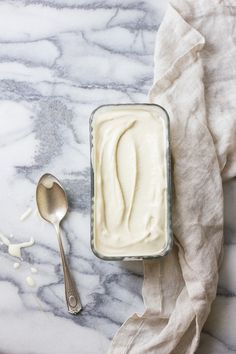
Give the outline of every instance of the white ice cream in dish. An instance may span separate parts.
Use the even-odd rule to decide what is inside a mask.
[[[153,257],[165,254],[170,245],[170,221],[169,188],[170,182],[168,153],[169,153],[168,118],[164,110],[156,105],[109,105],[98,108],[92,115],[91,127],[92,145],[91,155],[93,171],[93,202],[92,247],[96,255],[103,258],[114,259],[138,257]]]

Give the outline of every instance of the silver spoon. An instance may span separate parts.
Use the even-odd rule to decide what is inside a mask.
[[[49,174],[44,174],[40,179],[37,186],[36,193],[36,199],[39,212],[42,218],[51,223],[55,228],[57,234],[59,245],[63,268],[64,275],[65,289],[65,295],[68,309],[69,313],[74,314],[78,313],[82,308],[79,296],[73,279],[71,275],[65,255],[61,237],[60,224],[62,220],[65,216],[67,212],[68,208],[68,202],[67,197],[62,185],[60,183],[53,175]]]

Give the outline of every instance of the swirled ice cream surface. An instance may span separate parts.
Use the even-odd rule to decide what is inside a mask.
[[[101,107],[94,112],[92,124],[92,161],[94,173],[94,221],[93,225],[94,243],[94,250],[102,256],[113,257],[137,257],[158,255],[165,248],[167,241],[167,183],[166,138],[167,131],[165,117],[161,109],[153,105],[113,105]]]

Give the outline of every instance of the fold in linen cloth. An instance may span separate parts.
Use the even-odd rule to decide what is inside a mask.
[[[204,0],[196,1],[172,0],[157,34],[155,53],[155,68],[154,83],[149,94],[150,102],[162,105],[169,112],[171,131],[171,143],[173,166],[174,204],[173,208],[174,248],[170,254],[157,261],[144,261],[144,272],[143,295],[146,310],[142,315],[134,314],[125,322],[114,337],[109,354],[191,354],[195,352],[199,342],[201,330],[206,320],[216,293],[218,278],[218,271],[222,256],[223,224],[223,204],[222,181],[236,175],[236,93],[235,89],[236,73],[235,59],[236,55],[236,35],[235,31],[236,9],[229,1]]]

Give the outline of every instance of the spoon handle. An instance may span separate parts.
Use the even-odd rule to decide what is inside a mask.
[[[65,289],[65,294],[68,310],[68,312],[72,314],[76,314],[81,311],[82,307],[81,303],[80,298],[77,291],[74,280],[73,279],[66,259],[62,242],[61,237],[61,235],[60,226],[56,225],[55,226],[58,238],[59,245],[62,262],[64,275]]]

